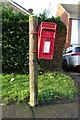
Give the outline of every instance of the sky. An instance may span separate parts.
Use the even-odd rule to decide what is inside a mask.
[[[33,9],[33,13],[36,15],[40,14],[38,13],[43,13],[43,12],[45,9],[50,11],[50,16],[55,16],[58,4],[60,3],[63,4],[78,4],[78,3],[80,0],[12,0],[14,1],[21,5],[23,7],[27,9],[27,11],[30,7],[31,8]]]

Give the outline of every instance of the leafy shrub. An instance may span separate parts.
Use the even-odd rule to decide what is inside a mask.
[[[66,98],[70,100],[72,100],[75,93],[77,93],[77,90],[74,85],[74,82],[71,77],[64,74],[60,72],[48,72],[50,73],[45,73],[38,78],[39,80],[39,85],[38,83],[39,89],[39,101],[46,102],[56,100],[62,100],[62,98]]]
[[[2,57],[3,64],[2,62],[3,66],[3,72],[8,73],[14,72],[21,73],[28,73],[28,62],[29,54],[28,56],[29,50],[29,37],[28,32],[29,32],[28,28],[29,28],[28,22],[29,24],[28,16],[23,14],[20,12],[16,13],[16,14],[12,12],[14,10],[7,9],[3,9],[2,12],[2,17],[3,21],[2,28],[2,35],[3,33],[2,40],[3,40],[2,45],[2,51],[3,59]]]

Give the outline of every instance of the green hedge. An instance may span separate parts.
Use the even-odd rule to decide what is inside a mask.
[[[28,62],[29,54],[28,56],[29,50],[29,34],[28,36],[29,30],[28,31],[29,25],[29,23],[28,16],[23,14],[19,12],[15,14],[15,13],[11,12],[13,11],[9,9],[3,9],[2,12],[2,17],[3,21],[2,28],[2,41],[3,39],[2,44],[2,56],[3,54],[2,63],[3,68],[2,66],[2,68],[3,72],[8,73],[16,72],[21,73],[28,73]]]
[[[20,12],[14,12],[16,11],[12,8],[8,6],[9,7],[4,7],[2,10],[2,21],[3,19],[2,28],[2,35],[3,33],[2,38],[2,69],[3,73],[20,73],[24,74],[28,73],[29,69],[29,33],[28,35],[29,31],[29,16],[24,14]],[[55,23],[59,24],[57,25],[65,29],[65,25],[61,22],[59,18],[53,18],[55,17],[50,18],[46,18],[44,14],[45,13],[41,14],[40,13],[39,20],[39,25],[41,21],[57,22]],[[39,70],[42,71],[43,71],[43,67],[39,63]],[[42,63],[43,61],[40,62],[40,59],[39,62],[40,63]]]

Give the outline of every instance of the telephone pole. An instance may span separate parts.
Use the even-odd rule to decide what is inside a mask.
[[[29,19],[29,68],[30,82],[30,106],[36,106],[38,103],[38,65],[37,50],[37,42],[38,34],[37,36],[38,22],[38,18],[37,18],[34,16],[30,16]]]

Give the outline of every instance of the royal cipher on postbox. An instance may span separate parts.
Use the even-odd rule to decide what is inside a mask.
[[[38,30],[38,58],[41,59],[53,59],[54,49],[55,36],[56,32],[56,28],[57,24],[56,23],[46,22],[41,22],[41,23]]]

